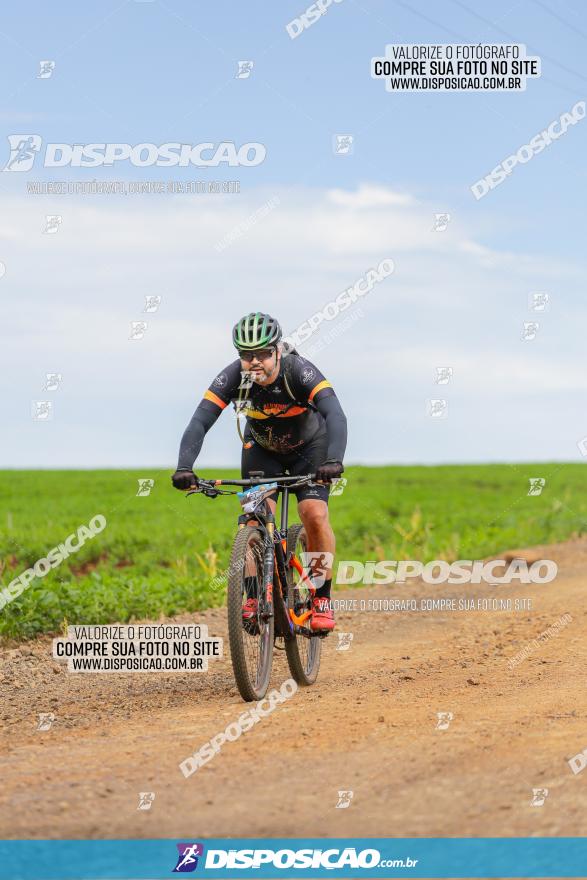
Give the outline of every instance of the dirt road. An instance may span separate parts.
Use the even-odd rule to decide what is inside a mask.
[[[440,587],[421,584],[349,591],[336,598],[424,598],[497,596],[532,598],[532,611],[356,612],[338,613],[338,630],[354,633],[349,651],[336,650],[337,639],[326,639],[318,684],[299,692],[186,780],[177,764],[236,719],[246,707],[235,690],[228,656],[211,664],[209,673],[72,675],[53,661],[48,637],[3,651],[0,665],[2,737],[1,838],[286,837],[587,835],[587,770],[574,776],[566,760],[587,748],[585,684],[587,629],[585,586],[587,541],[534,549],[559,563],[559,577],[550,585]],[[506,662],[566,613],[573,619],[557,635],[539,644],[512,670]],[[226,636],[224,609],[199,615],[214,635]],[[273,687],[289,676],[281,653],[274,666]],[[49,731],[36,731],[40,712],[54,712],[55,720]],[[137,810],[141,790],[156,793],[151,810]],[[532,789],[549,789],[543,806],[532,806]],[[353,791],[349,808],[336,808],[339,791]],[[438,729],[438,712],[453,713],[447,729]]]

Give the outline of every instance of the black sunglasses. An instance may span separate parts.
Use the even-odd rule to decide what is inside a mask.
[[[239,350],[239,357],[243,360],[249,362],[256,358],[256,359],[261,361],[268,360],[274,353],[277,350],[273,348],[268,348],[264,349],[251,351],[243,351]]]

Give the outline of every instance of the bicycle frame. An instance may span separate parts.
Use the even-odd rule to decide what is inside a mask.
[[[241,515],[239,519],[239,528],[249,527],[248,523],[253,521],[260,524],[266,536],[263,569],[265,579],[264,588],[264,607],[262,613],[268,616],[275,616],[281,630],[279,634],[290,638],[298,634],[308,636],[316,635],[302,625],[313,613],[309,610],[300,615],[296,615],[293,609],[287,607],[287,568],[294,569],[313,597],[316,588],[304,570],[303,565],[293,551],[287,557],[287,542],[290,486],[284,485],[278,487],[278,499],[281,494],[280,529],[275,529],[275,516],[264,500],[253,513]],[[281,603],[278,613],[275,614],[274,586],[276,574]],[[270,481],[270,478],[263,478],[262,482]],[[284,624],[288,627],[286,632]]]
[[[278,482],[278,499],[281,494],[280,528],[276,529],[275,515],[270,509],[265,498],[252,513],[241,514],[238,519],[239,529],[249,527],[249,523],[254,522],[260,526],[264,534],[263,572],[264,578],[261,614],[268,618],[274,616],[280,630],[279,634],[287,639],[295,638],[297,634],[309,637],[319,635],[303,625],[312,613],[309,609],[297,616],[295,611],[287,606],[287,569],[292,568],[298,573],[300,580],[308,589],[313,598],[316,588],[306,573],[303,565],[293,551],[287,557],[287,546],[289,503],[290,490],[313,479],[313,474],[301,477],[289,476],[267,477],[259,472],[252,472],[251,478],[239,480],[200,480],[201,488],[187,491],[187,496],[199,492],[212,497],[223,492],[215,487],[225,485],[251,487],[268,482]],[[276,615],[276,604],[274,600],[274,587],[276,576],[279,596]]]

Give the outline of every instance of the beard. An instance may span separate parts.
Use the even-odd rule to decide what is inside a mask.
[[[270,361],[261,363],[254,369],[249,367],[248,372],[252,375],[253,381],[256,384],[264,385],[269,383],[272,375],[276,370],[279,365],[273,356]]]
[[[259,371],[253,371],[253,381],[257,384],[266,384],[268,381],[273,369],[269,370],[262,366]]]

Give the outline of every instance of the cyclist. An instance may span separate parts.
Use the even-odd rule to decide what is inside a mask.
[[[335,554],[335,540],[328,516],[329,483],[342,474],[347,434],[346,419],[334,390],[316,366],[292,350],[286,351],[279,322],[267,314],[253,311],[237,322],[232,331],[232,340],[240,356],[217,375],[205,393],[182,437],[177,468],[171,479],[174,486],[182,490],[197,486],[197,475],[192,471],[205,435],[229,403],[246,417],[241,464],[242,477],[247,479],[252,471],[262,471],[266,476],[316,474],[316,482],[295,490],[300,518],[305,528],[308,552]],[[330,599],[332,570],[329,565],[322,584],[316,588],[311,625],[314,630],[333,630],[335,623]],[[246,584],[249,596],[243,608],[243,619],[256,617],[257,600],[251,597],[253,583]]]

